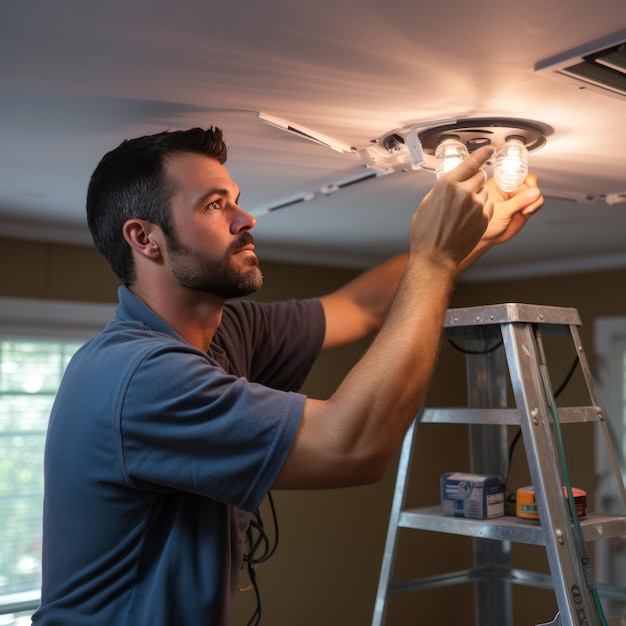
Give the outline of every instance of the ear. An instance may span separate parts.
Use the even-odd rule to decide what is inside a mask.
[[[158,233],[160,233],[160,229],[149,222],[138,219],[131,219],[125,222],[122,230],[124,238],[133,250],[145,257],[152,259],[156,259],[161,256]]]

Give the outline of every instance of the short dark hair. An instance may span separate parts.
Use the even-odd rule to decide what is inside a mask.
[[[227,147],[223,139],[222,131],[216,127],[205,129],[197,128],[181,131],[167,131],[124,141],[103,157],[93,173],[88,187],[86,207],[88,225],[96,247],[109,263],[123,285],[132,285],[137,278],[130,247],[122,235],[122,229],[125,222],[132,218],[143,219],[161,227],[166,235],[171,235],[172,231],[169,202],[176,189],[172,181],[168,181],[165,175],[164,162],[168,156],[179,153],[193,153],[205,155],[223,164],[227,161]]]

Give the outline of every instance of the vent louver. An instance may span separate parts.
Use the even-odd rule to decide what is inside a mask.
[[[605,95],[626,99],[626,29],[619,33],[587,45],[556,56],[536,64],[535,71],[555,77],[577,81],[581,88],[585,87]]]

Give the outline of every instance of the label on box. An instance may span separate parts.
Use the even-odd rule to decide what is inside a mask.
[[[505,488],[501,477],[492,475],[481,475],[456,472],[450,472],[442,474],[441,481],[441,497],[442,513],[446,515],[476,519],[489,519],[504,516],[504,498]]]

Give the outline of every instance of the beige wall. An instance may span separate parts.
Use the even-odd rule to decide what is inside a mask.
[[[395,475],[393,467],[379,485],[351,489],[308,492],[279,492],[275,494],[281,534],[277,555],[257,569],[263,606],[264,625],[340,626],[368,624],[371,617]],[[116,302],[116,282],[105,262],[92,248],[0,239],[0,296],[56,299],[92,302]],[[459,283],[452,306],[468,306],[506,302],[526,302],[579,308],[583,323],[582,340],[593,363],[593,320],[600,315],[626,315],[626,270],[478,284]],[[409,505],[437,504],[440,474],[453,469],[468,469],[466,426],[422,425],[413,464]],[[402,532],[397,569],[400,578],[437,574],[471,566],[471,545],[467,539],[418,531]],[[423,592],[391,599],[388,623],[397,626],[420,624],[472,624],[472,592],[467,586]],[[346,282],[355,272],[264,262],[265,286],[257,297],[265,300],[320,295]],[[430,405],[463,405],[465,396],[463,357],[444,343],[429,398]],[[328,397],[368,343],[362,343],[321,357],[303,390],[315,397]],[[532,624],[552,619],[557,610],[551,592],[514,587],[516,623]],[[567,439],[577,463],[571,470],[575,484],[591,491],[593,487],[593,469],[587,426]],[[514,566],[547,570],[542,548],[513,546]],[[238,595],[233,626],[245,625],[253,604],[252,591]],[[529,483],[521,447],[514,458],[511,482],[516,486]],[[569,356],[555,355],[554,381],[567,371]],[[576,404],[578,391],[568,391]]]

